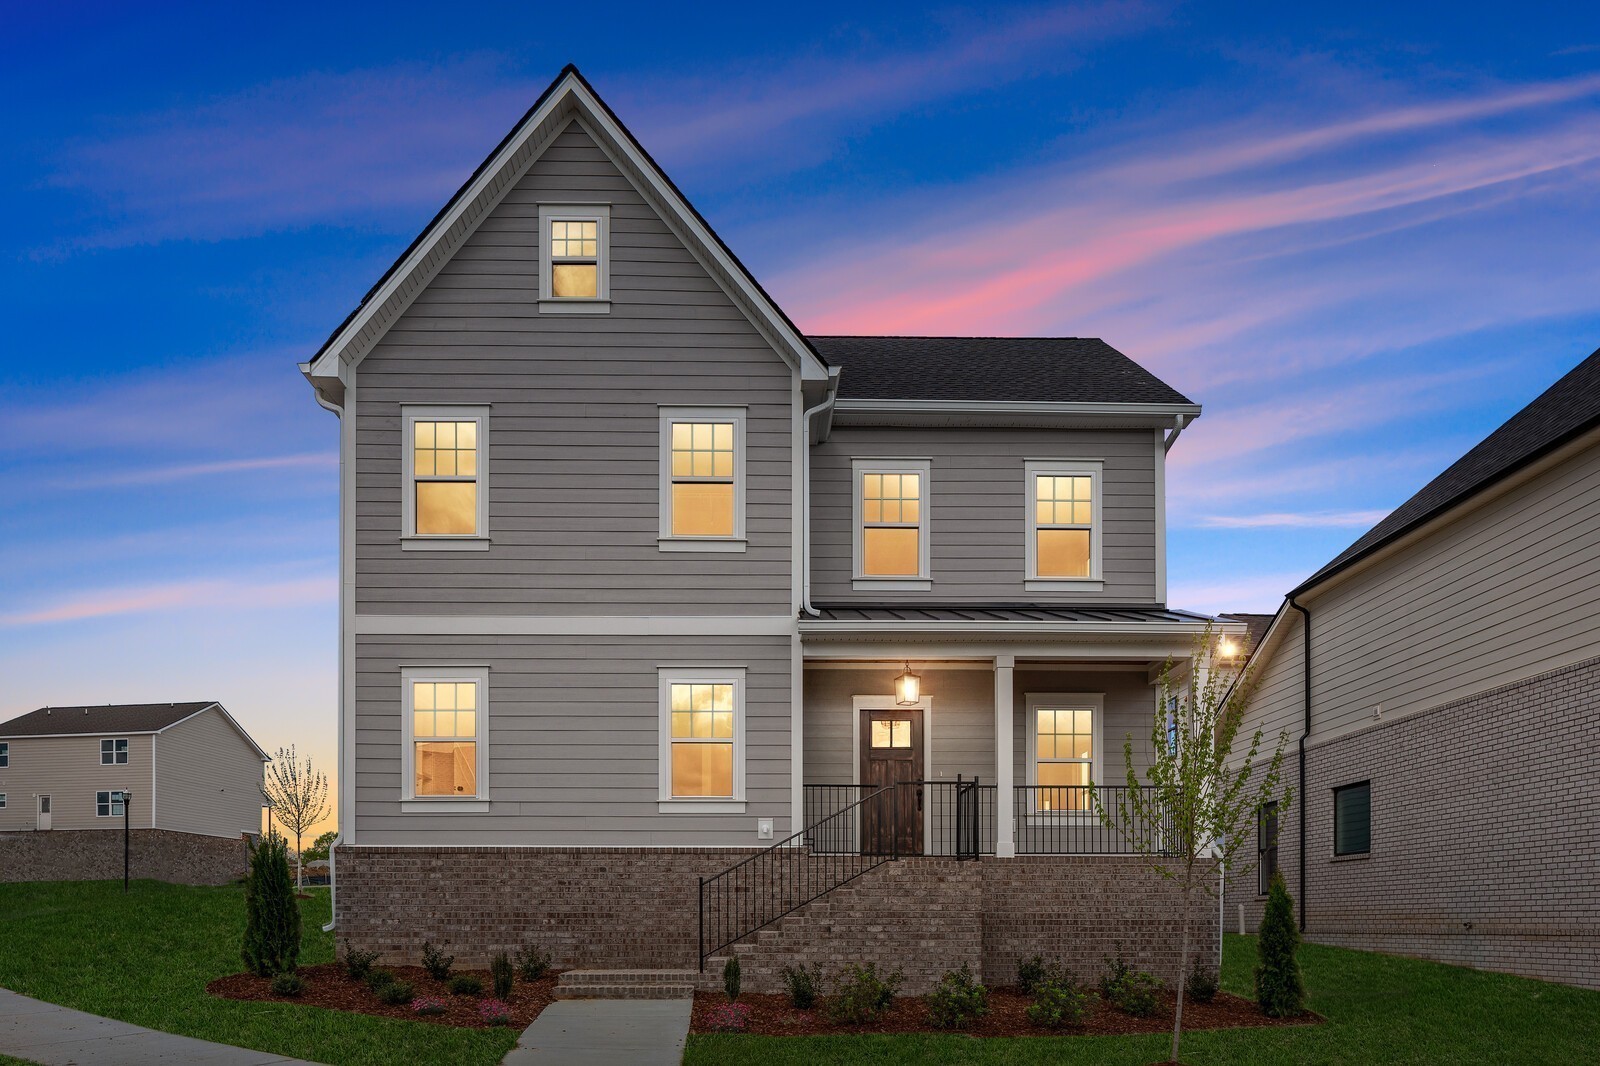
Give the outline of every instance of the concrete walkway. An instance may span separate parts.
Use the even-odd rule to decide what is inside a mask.
[[[692,999],[669,1000],[559,1000],[547,1006],[521,1036],[516,1047],[502,1062],[507,1066],[680,1066],[690,1023]]]
[[[0,988],[0,1053],[48,1066],[264,1066],[302,1063],[304,1061],[160,1032],[50,1004]]]

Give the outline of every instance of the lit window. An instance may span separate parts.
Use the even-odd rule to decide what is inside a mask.
[[[1084,462],[1066,463],[1030,462],[1026,464],[1029,516],[1028,578],[1042,581],[1099,579],[1101,573],[1098,523],[1100,464]]]
[[[661,672],[662,726],[661,798],[664,810],[679,802],[703,806],[705,802],[742,800],[743,696],[742,671],[713,674]]]
[[[545,205],[540,207],[541,247],[541,310],[562,310],[562,304],[578,305],[566,310],[605,311],[609,294],[607,255],[609,208],[604,206],[573,207]]]
[[[479,684],[476,680],[414,680],[410,682],[413,795],[418,798],[443,797],[475,799],[478,795]]]
[[[925,460],[902,465],[859,460],[854,465],[857,522],[856,565],[857,577],[870,580],[927,579],[928,547],[926,536],[928,507],[929,465]]]
[[[1098,719],[1103,709],[1103,697],[1098,694],[1043,694],[1028,696],[1029,732],[1029,774],[1034,798],[1032,809],[1036,812],[1086,812],[1094,809],[1089,785],[1098,779]]]
[[[870,747],[878,749],[911,749],[912,722],[908,719],[876,720],[871,721]]]
[[[1370,782],[1363,782],[1334,789],[1334,855],[1366,854],[1370,852]]]
[[[405,536],[446,542],[452,538],[470,542],[469,546],[482,547],[487,522],[486,453],[486,415],[478,408],[415,407],[404,410],[406,498],[404,510]],[[406,546],[423,548],[428,544],[419,541]]]
[[[100,742],[100,764],[105,765],[128,764],[128,739],[105,739]]]
[[[673,550],[728,550],[730,544],[708,545],[707,541],[738,542],[742,547],[743,529],[742,503],[744,410],[735,408],[663,408],[661,414],[662,456],[661,547]]]
[[[101,791],[96,793],[96,799],[97,817],[124,817],[124,800],[123,793],[119,791]]]

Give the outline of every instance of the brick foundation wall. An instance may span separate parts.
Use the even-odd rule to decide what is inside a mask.
[[[123,877],[124,835],[121,829],[0,833],[0,882],[72,880],[114,880]],[[197,885],[220,885],[241,879],[248,871],[248,847],[245,838],[223,838],[156,829],[133,829],[128,844],[131,877]]]
[[[1600,989],[1600,700],[1600,658],[1483,693],[1307,748],[1307,939],[1322,943],[1402,954]],[[1365,858],[1335,858],[1332,854],[1332,788],[1371,780],[1371,851]],[[1298,875],[1298,814],[1291,813],[1283,828],[1280,864],[1293,892]],[[1236,929],[1238,902],[1246,903],[1248,928],[1255,929],[1260,909],[1252,883],[1230,889],[1227,925]]]

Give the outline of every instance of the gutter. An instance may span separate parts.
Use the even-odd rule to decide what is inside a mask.
[[[832,407],[837,399],[838,384],[841,368],[829,366],[827,391],[822,401],[803,412],[802,471],[802,505],[799,525],[802,545],[802,613],[811,617],[820,617],[820,612],[811,604],[811,549],[810,520],[812,423],[815,416]]]
[[[1299,815],[1299,927],[1302,934],[1306,929],[1307,922],[1306,839],[1306,741],[1311,729],[1312,692],[1311,687],[1311,613],[1291,595],[1287,598],[1288,605],[1300,613],[1304,622],[1303,645],[1303,729],[1298,742],[1298,769],[1300,802]]]

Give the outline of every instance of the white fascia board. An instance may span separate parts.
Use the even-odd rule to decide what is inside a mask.
[[[986,424],[1013,422],[1030,425],[1120,426],[1134,428],[1156,428],[1184,425],[1201,415],[1200,404],[1118,403],[1075,403],[1040,401],[918,400],[841,398],[835,402],[835,419],[842,424],[959,424],[963,421]]]

